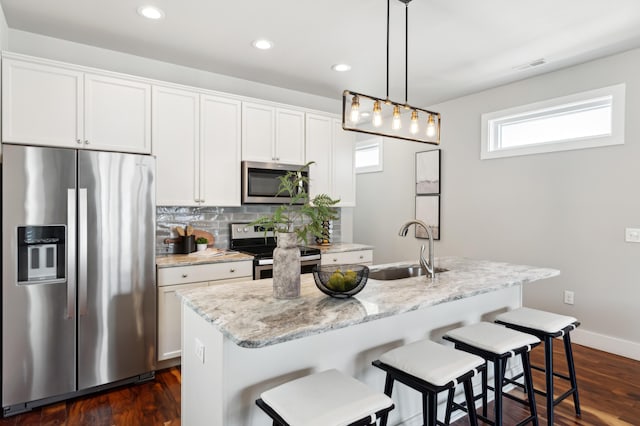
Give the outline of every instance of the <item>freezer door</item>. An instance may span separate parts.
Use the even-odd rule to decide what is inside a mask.
[[[78,156],[78,388],[83,389],[139,375],[155,369],[156,319],[155,258],[155,218],[154,159],[149,156],[103,152],[79,151]]]
[[[75,250],[75,202],[76,150],[16,146],[3,144],[2,183],[2,406],[6,407],[73,392],[76,384]],[[24,250],[27,243],[31,254],[38,250],[42,253],[48,252],[63,262],[58,273],[43,269],[33,256],[29,257],[30,272],[20,279],[17,271],[28,262],[19,265],[19,251]],[[42,235],[34,235],[47,228],[55,230],[45,240]]]

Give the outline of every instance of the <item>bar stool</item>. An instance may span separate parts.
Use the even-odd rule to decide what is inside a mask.
[[[273,426],[303,425],[308,426],[356,426],[375,425],[379,417],[381,426],[386,426],[388,413],[395,407],[391,399],[382,393],[374,391],[361,382],[334,369],[322,372],[310,375],[285,383],[262,393],[260,398],[256,400],[256,404],[273,420]]]
[[[463,327],[449,331],[443,338],[454,343],[456,348],[480,356],[486,361],[492,362],[494,366],[494,388],[488,387],[486,371],[482,376],[482,415],[477,416],[484,422],[498,426],[502,426],[503,422],[502,415],[503,396],[529,406],[530,415],[516,425],[521,425],[531,422],[538,426],[537,412],[534,395],[529,357],[529,351],[541,342],[537,337],[506,328],[492,323],[482,322]],[[527,401],[503,392],[506,363],[509,358],[514,358],[519,355],[522,361]],[[494,391],[494,421],[487,418],[487,395],[489,389]]]
[[[546,397],[547,419],[548,426],[554,424],[554,406],[569,396],[573,395],[576,416],[581,417],[578,392],[571,342],[569,333],[581,324],[573,317],[523,307],[498,315],[495,322],[525,333],[532,334],[544,342],[545,360],[544,368],[532,365],[533,369],[545,372],[546,386],[545,392],[538,390],[534,391]],[[569,376],[554,372],[553,367],[553,338],[562,337],[563,341]],[[554,376],[569,381],[571,388],[554,400]]]
[[[392,393],[394,381],[396,380],[422,393],[423,413],[423,426],[435,426],[440,423],[437,419],[437,393],[450,389],[452,394],[458,383],[463,383],[466,401],[469,407],[474,407],[471,378],[484,368],[484,360],[480,357],[457,350],[428,340],[422,340],[392,350],[383,354],[380,359],[371,363],[386,372],[385,388],[384,393],[390,397]],[[477,425],[476,411],[471,408],[468,413],[471,426]]]

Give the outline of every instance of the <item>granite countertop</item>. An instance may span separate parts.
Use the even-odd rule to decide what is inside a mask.
[[[362,250],[371,250],[375,247],[368,245],[352,243],[333,243],[329,245],[306,245],[306,246],[314,248],[320,249],[322,254],[345,252],[355,251]]]
[[[188,254],[172,254],[156,256],[156,266],[159,268],[163,268],[213,263],[224,262],[235,262],[240,261],[253,260],[253,256],[235,251],[228,251],[209,248],[203,252],[196,252]]]
[[[228,284],[178,291],[178,295],[183,297],[186,304],[217,328],[228,338],[241,347],[258,348],[358,324],[476,295],[559,275],[560,271],[554,269],[453,257],[436,258],[436,266],[450,270],[436,275],[434,280],[423,276],[390,281],[369,280],[363,290],[354,297],[347,299],[330,298],[317,289],[311,274],[302,275],[301,295],[298,299],[286,300],[273,299],[272,284],[270,279],[246,282],[242,285]],[[378,269],[385,266],[412,264],[416,262],[401,262],[392,264],[374,266],[370,269]]]

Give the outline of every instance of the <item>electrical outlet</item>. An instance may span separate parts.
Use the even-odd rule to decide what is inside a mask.
[[[195,354],[198,359],[204,364],[205,348],[204,344],[198,339],[196,339],[198,338],[194,339],[195,343]]]
[[[640,243],[640,228],[625,228],[625,241],[628,242],[633,242]]]
[[[574,293],[573,291],[565,290],[564,293],[564,303],[566,304],[573,305],[574,303]]]

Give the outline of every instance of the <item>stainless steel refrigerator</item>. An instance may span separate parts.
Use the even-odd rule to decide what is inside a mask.
[[[2,403],[4,415],[12,415],[42,405],[119,384],[154,378],[156,347],[155,228],[155,164],[152,156],[80,150],[21,146],[2,144]]]

